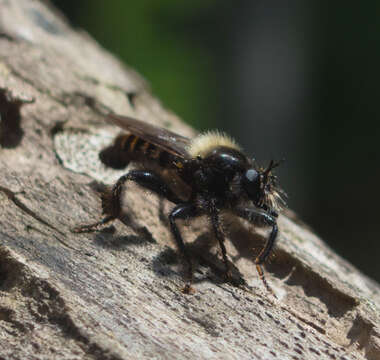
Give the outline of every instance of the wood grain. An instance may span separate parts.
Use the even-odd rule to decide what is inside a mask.
[[[229,236],[227,246],[235,276],[246,281],[246,288],[235,287],[222,281],[223,264],[204,222],[197,222],[188,227],[185,234],[197,264],[195,294],[188,297],[181,293],[183,269],[169,232],[165,215],[171,206],[135,188],[126,194],[125,218],[99,234],[74,234],[69,230],[76,225],[99,220],[101,205],[97,190],[118,178],[124,172],[107,169],[98,161],[98,152],[110,143],[119,130],[104,122],[104,114],[111,109],[118,113],[133,116],[188,136],[194,133],[150,94],[148,85],[136,72],[122,64],[103,49],[85,32],[73,30],[62,16],[46,2],[22,0],[12,1],[0,0],[0,172],[0,359],[135,359],[140,358],[185,359],[380,359],[379,285],[364,275],[332,251],[309,229],[289,213],[279,218],[280,235],[275,257],[267,267],[266,276],[279,299],[267,293],[258,279],[253,262],[255,253],[263,243],[263,235],[255,233],[246,223],[229,222],[226,226]]]

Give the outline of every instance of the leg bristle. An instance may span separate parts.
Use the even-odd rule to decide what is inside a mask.
[[[191,295],[195,293],[196,292],[194,288],[191,285],[191,283],[186,283],[186,284],[182,290],[183,293],[189,295]]]
[[[276,299],[277,297],[272,289],[267,282],[265,278],[264,273],[262,269],[261,264],[256,263],[256,268],[260,278],[262,281],[267,291],[272,294]]]
[[[118,183],[114,188],[105,190],[101,195],[102,205],[103,214],[107,216],[112,216],[116,218],[119,214],[121,210],[120,203],[120,197],[121,187]]]

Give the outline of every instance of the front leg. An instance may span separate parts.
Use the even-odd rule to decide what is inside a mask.
[[[71,231],[78,233],[97,231],[104,225],[116,219],[120,216],[121,208],[121,196],[123,185],[128,181],[132,181],[158,195],[163,197],[172,202],[177,204],[181,202],[181,201],[178,197],[158,175],[150,171],[138,170],[132,170],[118,179],[115,185],[109,190],[102,195],[103,205],[103,212],[105,216],[102,220],[93,224],[76,227]]]
[[[235,210],[236,215],[247,220],[251,223],[258,226],[262,226],[264,225],[273,227],[268,239],[264,247],[260,252],[256,258],[255,261],[257,271],[260,277],[268,291],[275,295],[272,290],[267,283],[265,279],[263,271],[262,266],[265,262],[269,256],[274,246],[277,237],[278,231],[277,222],[276,217],[262,210],[255,208],[250,207],[248,208],[239,208]]]
[[[274,218],[278,218],[278,213],[275,211],[271,209],[267,206],[265,204],[261,206],[258,208],[262,209],[268,214]]]

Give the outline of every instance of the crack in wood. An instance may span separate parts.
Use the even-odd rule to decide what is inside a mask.
[[[17,198],[17,194],[1,185],[0,187],[0,191],[4,193],[8,198],[11,201],[20,209],[25,213],[30,216],[37,221],[42,224],[53,230],[61,235],[65,237],[65,233],[60,230],[54,226],[52,225],[41,217],[32,210],[30,209],[18,199]],[[76,250],[75,248],[71,246],[61,239],[56,236],[54,237],[61,243],[67,247],[71,249]]]
[[[32,98],[22,97],[13,95],[10,89],[0,88],[0,146],[7,148],[14,148],[18,146],[23,138],[24,132],[21,127],[21,119],[20,110],[22,105],[26,104],[30,104],[36,101]]]

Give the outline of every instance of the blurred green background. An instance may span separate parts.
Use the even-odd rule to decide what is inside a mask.
[[[378,258],[380,251],[378,210],[380,173],[379,158],[380,106],[379,102],[380,58],[380,2],[373,0],[362,2],[345,1],[344,5],[335,2],[293,0],[289,1],[207,0],[179,1],[169,0],[114,1],[86,0],[56,0],[52,2],[63,11],[74,26],[85,29],[104,46],[142,74],[151,84],[153,91],[164,104],[198,129],[219,128],[234,135],[247,151],[264,164],[271,158],[287,160],[278,172],[282,184],[289,196],[288,204],[328,242],[330,246],[369,275],[380,281]]]

